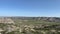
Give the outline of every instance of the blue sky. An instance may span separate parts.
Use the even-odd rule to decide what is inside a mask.
[[[0,0],[0,16],[45,16],[56,17],[60,17],[60,0]]]

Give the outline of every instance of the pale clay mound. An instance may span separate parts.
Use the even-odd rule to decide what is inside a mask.
[[[0,23],[5,23],[10,24],[15,22],[11,19],[9,18],[0,18]]]

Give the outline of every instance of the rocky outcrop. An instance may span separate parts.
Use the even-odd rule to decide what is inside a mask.
[[[12,19],[8,18],[0,18],[0,23],[9,24],[14,24],[14,21]]]

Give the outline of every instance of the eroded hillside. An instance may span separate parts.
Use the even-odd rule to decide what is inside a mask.
[[[60,18],[58,17],[0,17],[0,34],[60,34]]]

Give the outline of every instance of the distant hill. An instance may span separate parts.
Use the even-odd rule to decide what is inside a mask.
[[[42,21],[54,22],[60,22],[60,18],[58,17],[11,17],[11,19],[15,19],[26,20],[31,20]]]
[[[17,20],[33,20],[40,21],[51,22],[60,22],[60,18],[58,17],[0,17],[0,23],[4,22],[2,23],[6,22],[4,23],[9,22],[13,22]]]

